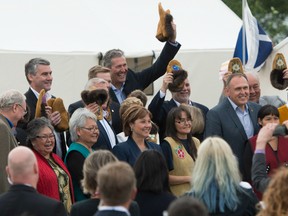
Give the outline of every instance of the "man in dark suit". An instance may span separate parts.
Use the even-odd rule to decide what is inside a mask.
[[[112,100],[120,104],[132,91],[138,89],[143,90],[156,80],[166,72],[166,68],[170,60],[172,60],[177,53],[181,46],[176,40],[176,25],[172,24],[173,29],[174,33],[172,37],[167,41],[160,55],[156,61],[151,67],[147,68],[140,72],[135,72],[129,69],[127,63],[126,59],[122,50],[117,49],[113,49],[106,52],[103,58],[103,65],[111,70],[111,75],[112,83],[110,91],[110,95]]]
[[[190,84],[188,78],[185,79],[181,90],[176,92],[171,92],[173,98],[169,101],[165,101],[165,98],[169,83],[173,83],[173,75],[170,73],[166,73],[166,74],[163,79],[163,82],[161,88],[157,94],[154,97],[148,107],[149,111],[151,112],[153,117],[152,120],[158,125],[159,129],[159,137],[161,142],[165,138],[166,124],[167,115],[172,108],[177,107],[181,104],[185,104],[199,108],[202,112],[204,120],[207,113],[209,109],[206,106],[199,103],[194,102],[189,99],[191,92]],[[197,136],[196,137],[201,141],[202,141],[203,137],[202,133]]]
[[[246,75],[242,73],[234,73],[228,77],[227,82],[225,89],[225,93],[227,96],[222,102],[210,110],[207,114],[206,118],[205,137],[214,136],[219,136],[223,138],[230,146],[234,153],[238,159],[240,171],[243,175],[244,171],[244,153],[245,145],[248,139],[254,135],[258,133],[259,127],[257,123],[257,115],[259,110],[261,106],[255,103],[249,101],[249,87]]]
[[[32,58],[29,62],[25,64],[25,75],[28,82],[30,86],[28,90],[25,94],[26,98],[26,102],[28,106],[30,113],[30,117],[28,121],[29,123],[35,117],[36,105],[38,100],[39,94],[42,89],[45,89],[46,93],[45,96],[47,100],[53,97],[48,91],[50,92],[53,79],[52,75],[52,71],[50,67],[50,62],[44,59],[40,58]],[[55,132],[56,143],[55,147],[53,151],[60,157],[63,159],[67,151],[64,132],[60,132],[62,133]],[[54,127],[61,122],[61,117],[59,112],[57,111],[52,112],[52,108],[50,106],[46,106],[45,109],[49,119]],[[26,131],[27,124],[19,124],[17,127],[17,133],[16,137],[21,145],[26,145]]]
[[[103,119],[97,121],[98,128],[100,133],[96,143],[91,147],[96,150],[99,149],[103,149],[112,150],[112,149],[118,142],[115,131],[108,120],[106,115],[108,112],[106,108],[107,108],[107,104],[109,100],[108,96],[107,102],[102,105],[103,111]],[[105,79],[97,78],[91,78],[93,79],[89,79],[85,87],[85,90],[91,91],[92,90],[98,89],[102,89],[106,90],[108,95],[109,83],[104,80]],[[97,113],[99,108],[99,107],[96,102],[86,105],[86,108],[90,110],[93,113]],[[72,110],[73,112],[76,110],[73,110],[71,105],[70,105],[68,110],[70,115],[73,115]],[[118,112],[119,114],[119,110],[118,108]]]
[[[99,191],[99,195],[102,202],[102,205],[97,209],[99,209],[95,216],[128,216],[130,215],[128,211],[130,204],[135,197],[137,192],[136,185],[136,180],[134,172],[131,166],[127,163],[118,161],[120,162],[115,162],[106,164],[106,165],[99,169],[97,176],[97,182]]]
[[[36,190],[36,188],[39,176],[39,172],[36,158],[33,152],[29,148],[22,146],[20,146],[15,148],[9,153],[8,158],[8,164],[6,168],[7,173],[10,183],[12,184],[8,192],[1,194],[0,199],[0,208],[1,216],[22,215],[45,216],[62,216],[66,215],[64,205],[60,202],[40,194]]]
[[[108,104],[109,109],[108,110],[110,109],[109,113],[111,114],[111,118],[110,118],[109,122],[112,126],[116,134],[122,132],[122,127],[121,120],[119,115],[119,111],[120,105],[114,101],[110,100]],[[88,80],[92,79],[93,78],[101,78],[105,80],[108,84],[108,90],[111,86],[111,78],[110,69],[104,67],[102,66],[96,65],[89,69],[88,76]],[[69,105],[68,110],[70,117],[76,109],[85,107],[85,105],[82,100],[73,103]]]

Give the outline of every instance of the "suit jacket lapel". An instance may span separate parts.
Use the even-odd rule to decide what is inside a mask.
[[[249,138],[247,136],[244,128],[235,111],[227,98],[226,99],[226,103],[225,101],[226,108],[228,115],[230,115],[231,118],[234,123],[239,130],[245,141],[246,140]]]

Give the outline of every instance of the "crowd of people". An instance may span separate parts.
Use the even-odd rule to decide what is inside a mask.
[[[107,51],[103,58],[103,66],[95,65],[88,71],[88,80],[84,90],[80,93],[81,99],[69,105],[68,112],[57,97],[50,94],[53,78],[50,63],[47,59],[37,58],[30,59],[25,66],[25,74],[30,88],[25,94],[13,89],[8,90],[0,95],[0,215],[97,215],[137,216],[186,215],[288,215],[285,181],[287,181],[288,170],[282,167],[288,166],[288,158],[287,139],[283,136],[276,136],[272,133],[280,124],[280,114],[278,110],[285,102],[278,97],[270,96],[262,96],[258,76],[251,73],[228,73],[223,77],[224,87],[219,103],[211,109],[190,99],[191,89],[187,71],[180,66],[171,63],[181,46],[176,40],[176,25],[172,22],[173,31],[156,61],[150,67],[136,73],[129,68],[123,51],[118,49]],[[163,85],[149,104],[143,90],[150,84],[163,75]],[[172,96],[170,101],[165,100],[168,89]],[[288,121],[284,121],[284,129],[288,130]]]

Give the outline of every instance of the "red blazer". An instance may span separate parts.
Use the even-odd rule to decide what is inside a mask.
[[[58,186],[58,180],[56,175],[46,159],[40,154],[37,151],[33,150],[34,153],[37,159],[39,170],[39,179],[37,185],[37,191],[42,194],[55,199],[61,201],[60,198]],[[56,163],[58,165],[64,170],[69,177],[69,183],[72,200],[73,204],[74,202],[74,195],[72,181],[70,174],[64,163],[59,156],[54,153],[51,153],[51,156]]]

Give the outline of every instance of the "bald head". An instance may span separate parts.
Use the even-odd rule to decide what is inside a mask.
[[[15,184],[31,184],[31,185],[36,187],[38,179],[38,172],[37,161],[35,156],[33,152],[29,148],[22,146],[18,146],[11,151],[8,156],[8,164],[6,168],[7,173],[14,185]]]

